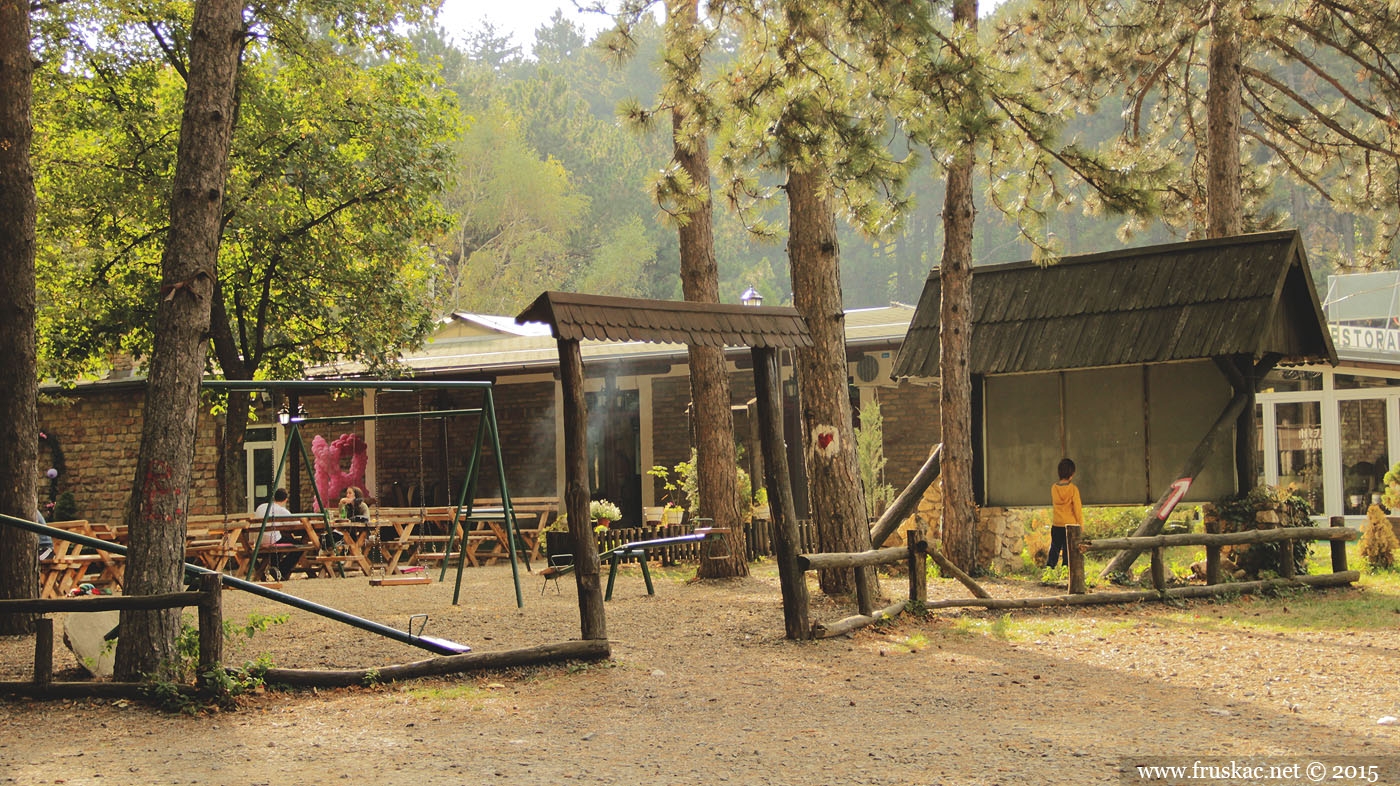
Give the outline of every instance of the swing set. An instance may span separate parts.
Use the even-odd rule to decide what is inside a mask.
[[[204,387],[216,392],[281,392],[352,390],[371,390],[419,393],[419,409],[414,411],[319,417],[301,417],[291,413],[286,419],[286,442],[274,474],[273,487],[283,479],[289,454],[294,443],[303,459],[322,522],[322,544],[335,541],[330,508],[315,482],[317,475],[302,435],[303,427],[307,425],[417,418],[418,424],[419,482],[416,494],[421,517],[426,511],[427,497],[424,481],[424,463],[423,420],[438,419],[443,422],[444,450],[448,442],[446,424],[449,417],[476,417],[476,435],[456,504],[452,510],[445,553],[451,555],[455,546],[460,549],[453,603],[458,604],[463,570],[467,562],[465,533],[459,545],[456,539],[458,526],[483,518],[503,521],[507,535],[507,548],[515,590],[517,607],[524,607],[517,555],[524,552],[528,571],[528,554],[518,530],[507,482],[494,403],[493,383],[476,381],[354,380],[286,380],[224,381],[204,381]],[[424,390],[478,390],[482,397],[481,406],[446,410],[423,410],[421,397]],[[477,485],[483,463],[482,451],[489,445],[493,459],[502,502],[499,508],[473,510]],[[263,516],[250,561],[250,579],[270,516],[270,505]],[[438,581],[445,580],[448,560],[444,558]]]

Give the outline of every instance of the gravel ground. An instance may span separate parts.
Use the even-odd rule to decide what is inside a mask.
[[[1134,765],[1251,762],[1280,765],[1317,760],[1379,766],[1379,783],[1400,783],[1400,726],[1377,725],[1380,717],[1400,715],[1400,616],[1361,629],[1308,625],[1263,628],[1244,624],[1252,610],[1330,601],[1362,588],[1303,598],[1014,612],[939,612],[824,642],[785,641],[776,573],[769,563],[744,580],[692,583],[683,569],[657,572],[657,595],[647,596],[637,571],[624,572],[606,609],[613,658],[601,663],[551,666],[354,689],[259,693],[231,712],[173,716],[131,702],[0,700],[0,783],[135,784],[473,783],[550,784],[1142,784]],[[451,605],[452,583],[374,589],[362,578],[290,581],[285,591],[404,629],[411,614],[429,613],[428,634],[468,643],[479,652],[565,641],[580,635],[573,582],[540,595],[540,577],[521,572],[525,608],[516,608],[509,566],[467,570],[459,606]],[[266,651],[279,667],[368,667],[419,660],[427,653],[293,609],[289,620],[235,646],[227,660],[239,663]],[[0,679],[27,678],[33,640],[0,639]],[[227,620],[283,610],[259,597],[231,591],[224,596]],[[1051,593],[1026,582],[998,580],[988,583],[995,596]],[[818,600],[813,616],[830,621],[852,612]],[[960,584],[934,580],[934,597],[964,597]],[[1296,782],[1199,778],[1193,783]],[[886,578],[885,592],[903,594],[902,580]],[[59,667],[73,660],[65,650],[54,659]]]

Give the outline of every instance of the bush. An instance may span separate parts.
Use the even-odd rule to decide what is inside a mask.
[[[1394,552],[1400,546],[1393,529],[1383,510],[1378,505],[1372,504],[1367,510],[1367,522],[1359,546],[1360,553],[1366,560],[1372,571],[1394,568]]]
[[[1046,564],[1050,543],[1051,511],[1047,509],[1038,509],[1028,512],[1024,524],[1024,529],[1022,559],[1027,569],[1037,571]]]
[[[1147,511],[1146,507],[1093,507],[1084,509],[1084,519],[1083,538],[1087,540],[1129,536],[1140,525]]]

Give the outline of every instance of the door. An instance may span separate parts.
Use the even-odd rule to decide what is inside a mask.
[[[247,482],[246,495],[249,513],[259,505],[270,500],[274,491],[275,455],[275,427],[249,427],[245,433],[246,474]]]

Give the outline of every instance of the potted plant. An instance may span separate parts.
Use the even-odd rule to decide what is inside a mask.
[[[621,521],[621,509],[615,504],[605,499],[598,499],[590,502],[590,517],[595,523],[595,530],[606,530],[613,521]]]

